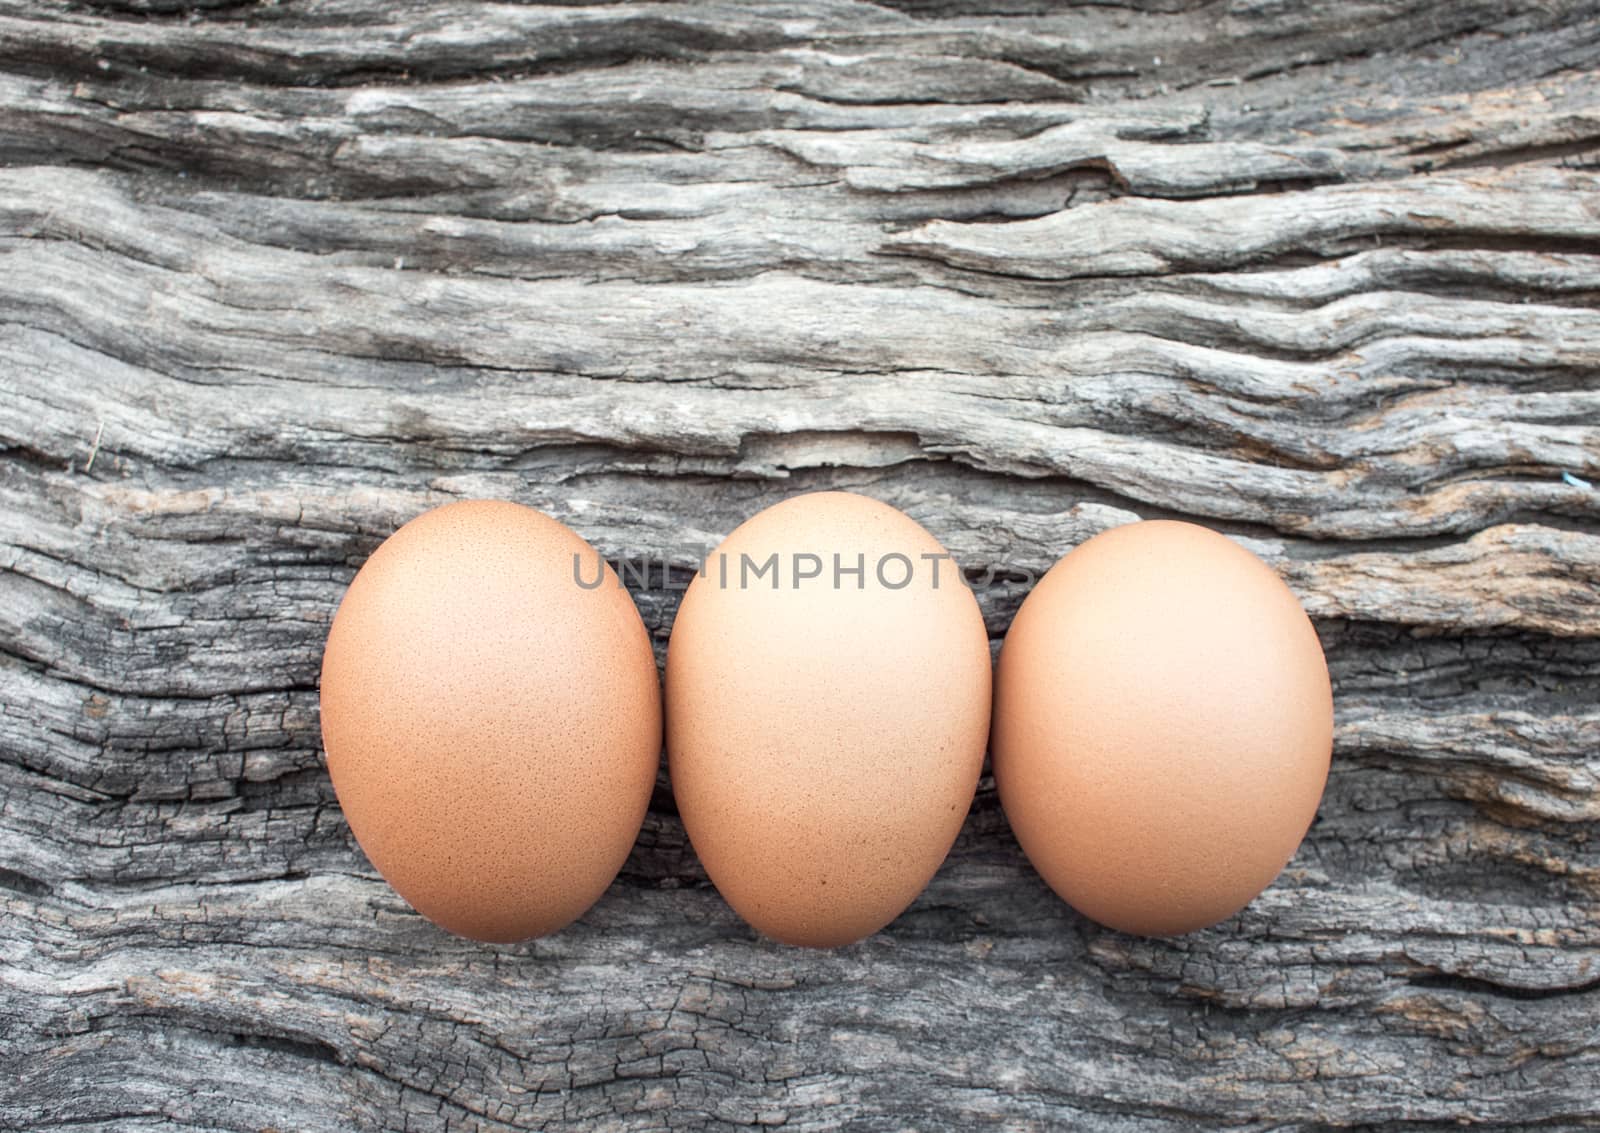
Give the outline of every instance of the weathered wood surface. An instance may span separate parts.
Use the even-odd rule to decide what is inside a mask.
[[[408,0],[0,0],[0,1128],[297,1129],[743,1126],[964,1129],[991,1124],[1135,1131],[1373,1126],[1594,1127],[1600,1114],[1600,492],[1561,479],[1600,474],[1600,3],[1499,0],[1148,0],[1058,6],[981,0],[537,7]],[[661,782],[638,848],[611,893],[570,931],[519,947],[451,939],[408,912],[350,840],[320,761],[315,688],[323,633],[344,585],[384,534],[426,506],[467,494],[511,497],[551,511],[612,554],[658,552],[685,577],[694,551],[782,495],[827,485],[861,489],[908,509],[988,585],[978,595],[997,641],[1035,571],[1093,532],[1136,516],[1189,515],[1236,535],[1278,567],[1319,622],[1339,700],[1334,770],[1318,822],[1287,874],[1235,921],[1179,941],[1141,941],[1096,928],[1054,901],[1019,855],[986,779],[953,856],[915,908],[864,945],[815,955],[755,940],[705,883]],[[678,594],[660,578],[638,603],[662,646]]]

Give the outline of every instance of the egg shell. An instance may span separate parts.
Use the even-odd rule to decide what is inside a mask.
[[[1142,935],[1170,935],[1196,930],[1230,917],[1267,887],[1290,859],[1314,818],[1329,770],[1333,696],[1317,633],[1291,591],[1265,563],[1229,539],[1196,524],[1150,520],[1105,531],[1067,554],[1035,587],[1012,622],[997,665],[991,763],[1004,810],[1025,853],[1049,885],[1073,907],[1104,925]]]
[[[936,872],[959,832],[972,800],[986,745],[992,683],[986,631],[974,597],[938,541],[903,512],[862,495],[827,491],[790,498],[761,512],[732,532],[686,591],[670,640],[666,680],[668,759],[673,792],[690,839],[711,879],[733,908],[760,932],[787,943],[829,948],[856,941],[887,925],[911,903]],[[775,590],[764,576],[744,585],[743,555],[760,567],[775,553],[782,576]],[[819,557],[824,576],[791,584],[813,566],[805,554]],[[848,568],[865,565],[860,587]]]
[[[658,675],[648,637],[632,600],[592,547],[566,526],[535,510],[504,501],[464,501],[436,508],[405,524],[375,551],[353,580],[330,628],[321,675],[321,721],[328,766],[341,806],[362,849],[395,890],[423,915],[451,932],[485,941],[510,941],[552,933],[584,913],[614,879],[638,834],[659,765],[662,723]]]

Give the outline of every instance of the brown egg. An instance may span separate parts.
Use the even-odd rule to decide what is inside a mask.
[[[447,930],[484,941],[511,941],[554,932],[580,915],[602,894],[624,863],[640,827],[660,762],[661,712],[656,664],[638,612],[609,567],[604,565],[582,537],[536,510],[506,502],[470,501],[435,508],[403,526],[377,549],[353,581],[331,626],[321,676],[322,729],[331,778],[350,827],[372,863],[411,906]]]
[[[758,930],[783,942],[821,947],[840,946],[874,933],[905,909],[933,876],[963,824],[982,767],[992,683],[986,632],[977,604],[954,563],[929,533],[899,510],[860,495],[828,491],[783,500],[738,527],[711,557],[685,594],[670,640],[666,677],[668,755],[673,791],[690,839],[713,882],[734,909]]]
[[[1264,562],[1223,536],[1189,523],[1152,520],[1112,529],[1080,545],[1048,572],[1024,602],[1005,640],[997,668],[992,759],[1002,805],[1022,848],[1048,884],[1077,910],[1112,928],[1148,935],[1182,934],[1230,917],[1266,888],[1290,859],[1313,819],[1326,781],[1331,751],[1332,703],[1328,674],[1315,630],[1290,590]]]

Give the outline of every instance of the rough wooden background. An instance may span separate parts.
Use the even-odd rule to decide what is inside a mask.
[[[906,0],[533,7],[424,0],[0,0],[0,1129],[786,1128],[1320,1129],[1384,1125],[1570,1129],[1600,1125],[1600,493],[1600,431],[1600,4],[1586,0]],[[411,913],[374,874],[347,833],[320,759],[315,682],[326,624],[355,568],[389,530],[425,507],[459,496],[505,496],[549,510],[610,553],[659,552],[686,578],[692,550],[784,495],[832,485],[879,495],[923,521],[974,575],[996,641],[1035,571],[1093,532],[1137,516],[1194,516],[1237,536],[1279,568],[1317,620],[1338,690],[1336,759],[1319,820],[1288,872],[1238,919],[1177,942],[1131,939],[1084,922],[1052,897],[1018,854],[986,778],[952,858],[910,913],[861,946],[815,955],[756,940],[706,885],[661,783],[638,847],[614,888],[580,924],[544,942],[496,948],[449,938]],[[661,584],[637,597],[660,647],[679,594]]]

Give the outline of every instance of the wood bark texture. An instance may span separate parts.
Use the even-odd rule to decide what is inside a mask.
[[[1589,0],[911,0],[543,6],[423,0],[0,0],[0,1128],[110,1130],[1076,1128],[1116,1131],[1600,1126],[1600,488],[1600,305],[1600,4]],[[382,537],[426,507],[464,496],[507,497],[550,511],[615,558],[648,552],[665,564],[635,597],[660,651],[697,553],[772,501],[825,486],[866,492],[903,508],[941,538],[975,580],[996,646],[1035,574],[1091,534],[1137,517],[1192,517],[1235,536],[1279,570],[1317,621],[1337,688],[1335,762],[1320,816],[1288,871],[1238,918],[1181,940],[1139,940],[1096,927],[1053,898],[1018,852],[987,776],[951,858],[913,909],[862,945],[812,954],[757,939],[708,886],[661,780],[637,848],[610,893],[579,923],[548,940],[495,948],[448,937],[411,912],[371,869],[346,829],[320,756],[316,685],[323,638],[344,586]]]

